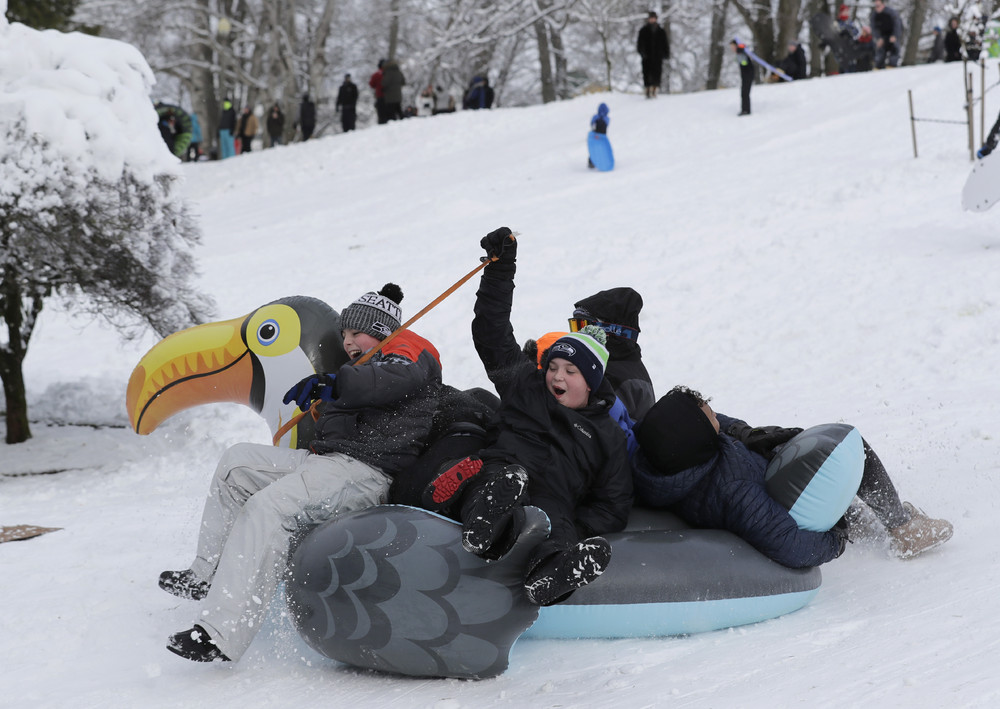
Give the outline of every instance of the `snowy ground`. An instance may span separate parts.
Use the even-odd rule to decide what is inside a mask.
[[[692,707],[779,706],[989,707],[1000,705],[1000,555],[996,539],[1000,408],[997,214],[962,213],[959,195],[970,166],[963,125],[918,123],[919,160],[912,153],[906,89],[922,118],[963,119],[962,66],[951,63],[753,88],[753,116],[739,119],[737,89],[645,100],[633,95],[599,95],[546,106],[415,119],[210,164],[184,165],[187,187],[205,230],[201,285],[219,301],[219,319],[239,316],[274,298],[298,293],[322,298],[338,308],[389,280],[402,284],[409,317],[478,264],[480,236],[502,224],[521,232],[514,323],[519,340],[564,326],[574,301],[600,289],[631,284],[645,297],[640,344],[659,393],[680,382],[712,395],[715,409],[760,424],[810,425],[834,420],[855,423],[884,459],[904,498],[955,522],[955,537],[946,547],[910,562],[893,561],[880,543],[857,544],[825,568],[818,598],[802,611],[754,626],[687,637],[604,641],[521,640],[504,675],[488,681],[414,680],[362,672],[321,658],[300,641],[279,603],[243,661],[227,667],[195,665],[165,651],[165,637],[194,621],[195,606],[158,590],[157,574],[190,562],[204,493],[216,460],[227,445],[241,440],[268,441],[266,426],[250,410],[233,405],[207,406],[179,415],[145,438],[125,429],[124,394],[129,372],[154,339],[124,345],[100,323],[80,321],[53,305],[44,310],[25,367],[34,419],[73,421],[81,426],[35,425],[31,442],[0,448],[0,522],[65,528],[37,539],[0,545],[0,707],[349,707]],[[414,326],[441,349],[447,382],[462,388],[486,383],[468,335],[475,285],[468,284]],[[585,131],[600,100],[609,103],[616,170],[602,175],[586,169]],[[987,94],[987,123],[1000,107],[998,91]]]

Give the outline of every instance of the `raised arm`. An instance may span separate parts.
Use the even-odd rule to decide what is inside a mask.
[[[523,353],[514,336],[510,320],[514,282],[517,243],[509,228],[503,227],[492,232],[482,239],[481,244],[492,261],[484,268],[476,300],[472,330],[474,344],[488,376],[495,386],[501,397],[514,376],[521,368],[534,366]]]

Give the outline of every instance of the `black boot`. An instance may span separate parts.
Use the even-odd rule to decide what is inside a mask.
[[[191,569],[180,571],[165,571],[160,574],[158,585],[164,590],[171,594],[184,599],[201,600],[207,596],[210,587],[208,583],[197,578]]]
[[[483,463],[479,458],[467,457],[454,464],[446,467],[427,485],[422,494],[422,504],[425,509],[437,512],[447,513],[458,499],[461,491],[474,476],[481,470]]]
[[[602,537],[592,537],[577,543],[566,550],[552,555],[533,569],[526,578],[524,586],[529,602],[542,606],[551,605],[565,599],[573,591],[592,582],[604,572],[611,558],[611,544]]]
[[[463,523],[463,547],[469,552],[488,558],[496,558],[488,553],[498,541],[508,533],[512,518],[512,512],[524,499],[526,495],[528,476],[523,467],[516,465],[505,465],[491,475],[487,481],[468,495],[469,499],[463,502],[461,516]]]
[[[224,654],[201,626],[195,625],[191,629],[180,632],[170,637],[167,646],[168,650],[186,659],[199,662],[230,661],[228,657]]]

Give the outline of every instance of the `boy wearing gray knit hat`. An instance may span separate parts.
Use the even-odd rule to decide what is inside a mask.
[[[387,283],[377,292],[367,292],[341,311],[341,329],[361,332],[382,341],[402,325],[402,312],[399,304],[404,296],[399,285]]]

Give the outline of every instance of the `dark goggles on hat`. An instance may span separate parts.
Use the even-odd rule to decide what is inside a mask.
[[[599,327],[607,333],[625,339],[635,341],[639,333],[638,329],[616,324],[603,322],[592,318],[578,317],[572,317],[568,319],[570,332],[578,332],[588,325],[593,325]]]

